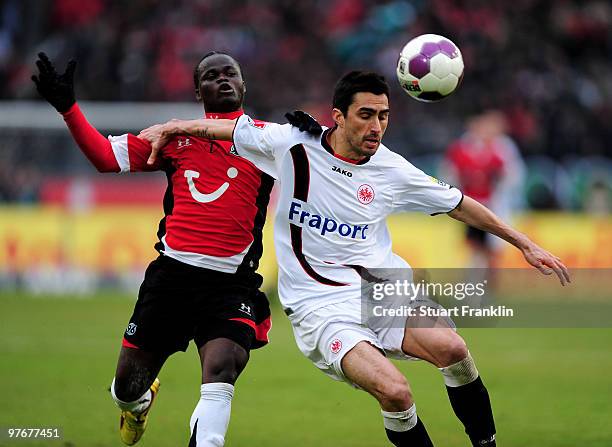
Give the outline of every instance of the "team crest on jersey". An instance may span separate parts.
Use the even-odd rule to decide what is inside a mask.
[[[129,323],[129,324],[125,332],[128,335],[134,335],[137,329],[137,325],[134,323]]]
[[[232,155],[239,156],[239,155],[234,145],[232,144],[230,148],[229,153]]]
[[[369,204],[373,201],[375,196],[374,190],[371,185],[366,184],[362,184],[358,189],[357,194],[357,198],[361,204]]]
[[[342,348],[342,344],[341,340],[337,339],[334,339],[330,344],[330,349],[333,354],[337,354]]]
[[[183,148],[189,146],[193,145],[192,144],[189,138],[180,138],[182,139],[178,139],[177,146],[178,149]]]

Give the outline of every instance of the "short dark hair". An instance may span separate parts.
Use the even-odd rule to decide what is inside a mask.
[[[368,92],[376,95],[385,94],[389,99],[389,88],[384,76],[374,72],[360,71],[351,71],[342,77],[337,83],[334,90],[333,101],[333,107],[339,109],[345,116],[350,105],[353,101],[355,94],[361,92]]]
[[[234,57],[229,54],[224,52],[214,51],[210,51],[203,56],[197,63],[194,68],[193,74],[194,84],[197,91],[199,88],[199,68],[201,63],[207,58],[214,55],[224,55],[230,57],[237,65],[240,72],[240,76],[244,78],[242,68],[238,61]]]

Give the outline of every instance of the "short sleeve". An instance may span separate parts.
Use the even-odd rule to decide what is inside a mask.
[[[463,198],[462,192],[456,188],[426,174],[422,171],[411,164],[403,158],[399,157],[401,161],[398,167],[394,169],[393,194],[393,212],[409,211],[416,212],[421,212],[433,215],[450,212],[460,204]]]
[[[280,125],[275,123],[257,122],[246,115],[242,115],[237,121],[234,129],[233,138],[233,143],[237,153],[241,156],[252,162],[257,168],[276,179],[279,178],[278,166],[283,154],[291,146],[290,142],[292,132],[290,124]]]
[[[113,152],[122,173],[127,172],[133,172],[154,171],[160,169],[160,157],[153,166],[148,165],[147,161],[151,153],[152,148],[149,142],[141,139],[132,134],[124,134],[119,136],[109,136],[108,139],[110,141]]]

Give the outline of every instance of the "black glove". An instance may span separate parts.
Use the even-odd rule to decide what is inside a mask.
[[[52,105],[58,112],[63,113],[69,110],[71,106],[75,103],[74,84],[73,78],[76,65],[76,61],[72,60],[68,63],[67,67],[64,73],[60,75],[56,71],[53,65],[44,52],[38,54],[39,58],[36,62],[39,72],[38,76],[33,75],[32,78],[40,95]]]
[[[292,126],[297,127],[300,131],[309,133],[313,135],[317,136],[321,134],[323,130],[320,124],[309,114],[299,110],[297,110],[292,113],[286,113],[285,116],[288,121]]]

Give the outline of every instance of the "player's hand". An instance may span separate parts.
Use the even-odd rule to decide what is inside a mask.
[[[297,127],[300,131],[309,133],[313,135],[318,136],[322,133],[323,130],[320,124],[316,120],[316,119],[309,114],[299,110],[297,110],[292,113],[286,113],[285,116],[287,120],[292,126]]]
[[[76,60],[70,60],[64,74],[58,74],[53,65],[44,52],[38,54],[39,59],[35,62],[39,71],[38,76],[34,75],[31,78],[35,84],[39,94],[53,106],[58,112],[63,113],[69,110],[75,102],[74,85],[74,73],[76,65]]]
[[[550,275],[554,272],[558,276],[560,281],[563,286],[566,284],[571,282],[567,267],[562,263],[560,259],[549,252],[543,249],[531,241],[527,246],[521,249],[522,252],[527,262],[536,268],[545,275]]]
[[[168,143],[172,136],[171,127],[173,120],[163,124],[157,124],[149,127],[143,130],[139,133],[138,137],[151,143],[152,149],[151,153],[147,161],[147,165],[153,165],[157,158],[159,151]]]

